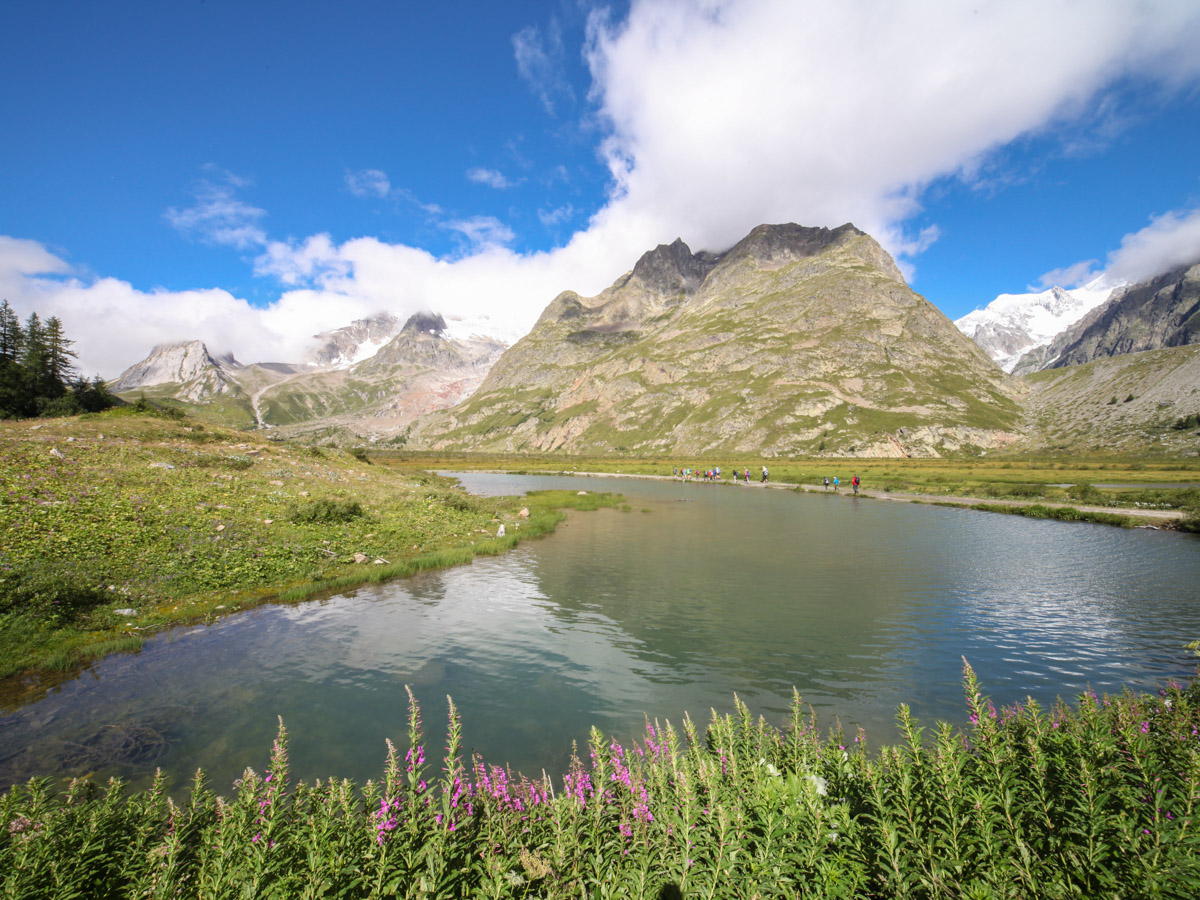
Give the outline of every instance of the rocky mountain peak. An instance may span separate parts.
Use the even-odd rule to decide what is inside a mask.
[[[315,335],[316,345],[306,358],[307,365],[317,367],[343,368],[368,358],[400,331],[401,324],[398,318],[389,313],[381,312],[352,322],[335,330]]]
[[[407,332],[428,333],[439,337],[446,329],[446,322],[441,314],[421,312],[411,315],[404,325],[402,331]]]
[[[705,253],[693,254],[688,246],[680,237],[672,243],[660,245],[642,256],[633,269],[631,279],[640,281],[646,288],[664,295],[676,294],[682,291],[687,294],[694,293],[721,257]]]

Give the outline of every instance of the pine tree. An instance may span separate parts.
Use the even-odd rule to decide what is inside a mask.
[[[5,298],[0,304],[0,418],[14,418],[24,415],[24,373],[17,361],[21,355],[23,342],[23,329],[15,312]]]
[[[15,363],[21,352],[23,341],[23,331],[18,316],[5,298],[0,304],[0,359],[6,359]]]

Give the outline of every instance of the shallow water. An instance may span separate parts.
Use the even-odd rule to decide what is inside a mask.
[[[422,701],[430,746],[444,742],[445,695],[451,694],[463,714],[465,747],[530,773],[563,771],[573,740],[584,742],[590,725],[625,738],[640,730],[644,717],[706,719],[709,707],[728,710],[735,691],[754,710],[782,722],[794,686],[824,721],[863,725],[874,743],[892,739],[895,707],[906,701],[924,721],[962,719],[961,657],[968,658],[996,702],[1073,696],[1086,688],[1153,687],[1194,669],[1181,645],[1200,636],[1200,539],[1175,534],[1056,522],[851,497],[672,482],[469,474],[460,478],[474,493],[511,494],[549,486],[625,493],[632,510],[573,514],[557,533],[501,557],[296,606],[267,607],[148,641],[141,654],[112,657],[39,702],[0,718],[0,784],[37,774],[119,774],[140,784],[158,764],[179,784],[202,766],[223,791],[247,764],[262,768],[280,715],[289,728],[296,776],[379,777],[387,738],[403,743],[407,683]]]

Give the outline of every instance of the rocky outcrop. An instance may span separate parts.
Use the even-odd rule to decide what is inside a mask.
[[[124,371],[110,387],[116,393],[131,392],[166,384],[179,385],[179,399],[195,402],[202,402],[216,395],[228,393],[233,390],[236,380],[235,372],[242,367],[232,355],[213,357],[203,342],[195,340],[157,345],[147,357]]]
[[[693,253],[681,240],[646,253],[629,272],[593,299],[566,292],[552,300],[531,332],[502,355],[474,396],[451,410],[430,415],[415,426],[412,440],[422,447],[502,451],[551,450],[586,453],[617,451],[691,453],[720,449],[769,455],[811,453],[928,455],[939,452],[971,452],[1011,442],[1018,411],[1013,394],[1020,389],[937,310],[908,287],[889,255],[871,238],[850,224],[831,229],[786,225],[760,226],[724,253]]]

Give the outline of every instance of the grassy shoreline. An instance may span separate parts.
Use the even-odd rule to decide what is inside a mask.
[[[618,504],[620,499],[553,491],[524,498],[477,498],[455,489],[450,481],[419,471],[402,472],[371,464],[363,455],[271,442],[264,435],[209,429],[192,421],[115,411],[97,416],[0,424],[0,709],[26,701],[96,659],[113,652],[136,650],[144,637],[175,626],[202,623],[268,602],[288,602],[505,552],[522,540],[552,532],[567,510]]]

